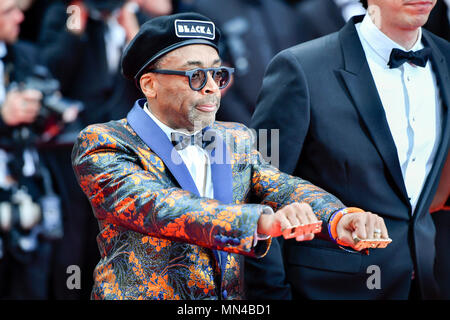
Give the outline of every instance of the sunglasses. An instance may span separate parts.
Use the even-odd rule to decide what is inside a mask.
[[[220,89],[225,88],[229,83],[231,79],[231,75],[234,73],[234,68],[224,67],[220,67],[216,68],[198,68],[186,71],[169,70],[159,69],[154,70],[150,70],[147,72],[155,73],[171,75],[180,75],[185,76],[189,78],[189,84],[192,90],[197,91],[201,90],[206,84],[208,80],[207,73],[209,72],[216,83]]]

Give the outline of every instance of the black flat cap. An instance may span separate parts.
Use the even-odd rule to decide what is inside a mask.
[[[220,31],[210,19],[197,13],[190,12],[158,17],[149,20],[142,25],[138,33],[132,40],[124,51],[121,62],[123,75],[129,79],[134,79],[139,87],[139,79],[149,65],[157,59],[171,51],[186,45],[197,44],[204,44],[212,46],[218,51],[220,35]]]

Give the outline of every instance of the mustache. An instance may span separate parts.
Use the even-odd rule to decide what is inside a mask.
[[[207,105],[212,104],[218,106],[220,105],[220,97],[216,96],[212,96],[205,99],[198,101],[200,102],[195,103],[194,107],[200,105]]]

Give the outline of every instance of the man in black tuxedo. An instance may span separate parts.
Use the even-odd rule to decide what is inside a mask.
[[[414,0],[369,0],[368,15],[353,18],[338,32],[283,51],[273,59],[267,70],[252,123],[253,128],[280,129],[280,169],[300,176],[336,195],[347,205],[356,206],[384,217],[392,242],[385,250],[373,252],[368,255],[345,251],[320,239],[303,244],[286,241],[278,252],[271,252],[265,261],[247,260],[247,282],[251,297],[260,298],[264,292],[279,293],[280,297],[323,299],[396,299],[419,298],[428,299],[438,297],[438,288],[433,272],[435,256],[435,228],[429,210],[448,151],[450,138],[450,43],[422,29],[436,0],[419,3]],[[258,284],[261,274],[265,275],[264,286]],[[283,256],[284,267],[277,264]],[[402,53],[410,50],[419,52],[412,54]],[[268,270],[273,270],[274,278]]]
[[[84,102],[85,111],[80,114],[78,127],[74,125],[71,129],[75,132],[83,127],[96,122],[105,122],[111,119],[118,119],[126,115],[129,104],[142,96],[133,83],[123,78],[120,72],[120,59],[124,46],[139,30],[139,22],[143,22],[147,17],[138,11],[134,13],[124,7],[126,0],[85,0],[81,1],[60,1],[52,2],[45,14],[39,39],[42,59],[54,76],[60,81],[62,94],[68,98]],[[70,157],[72,147],[70,143],[64,148],[59,148],[49,160],[56,180],[56,185],[60,188],[63,207],[65,214],[65,230],[64,239],[56,245],[52,278],[53,294],[56,299],[88,299],[93,282],[92,272],[99,258],[99,253],[96,247],[87,244],[94,243],[98,230],[98,225],[92,214],[90,205],[76,181],[71,165]],[[73,264],[81,268],[81,290],[72,290],[66,286],[67,268]]]
[[[196,0],[190,10],[206,15],[216,22],[223,34],[221,41],[221,57],[225,63],[235,68],[233,84],[226,91],[221,102],[222,106],[217,113],[217,120],[242,122],[248,126],[256,105],[256,100],[261,87],[265,68],[274,55],[280,51],[305,40],[295,11],[287,4],[279,0]]]

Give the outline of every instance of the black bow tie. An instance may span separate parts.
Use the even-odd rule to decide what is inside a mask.
[[[178,132],[171,132],[171,141],[177,151],[183,150],[190,145],[196,145],[204,149],[216,140],[215,139],[214,134],[204,134],[207,132],[212,132],[206,130],[206,128],[193,135],[189,135]]]
[[[403,63],[408,62],[413,63],[413,64],[421,67],[425,67],[427,62],[431,55],[431,48],[425,48],[421,50],[405,52],[405,51],[396,48],[392,50],[388,64],[391,69],[400,67]]]

